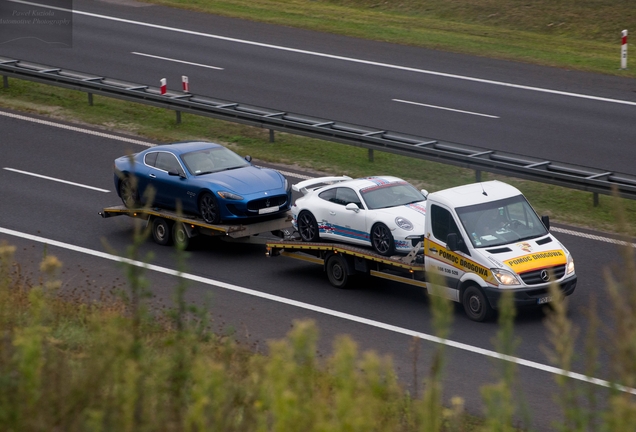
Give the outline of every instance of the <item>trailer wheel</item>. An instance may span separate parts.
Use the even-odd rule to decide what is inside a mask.
[[[329,280],[333,287],[340,288],[345,288],[347,284],[349,279],[349,275],[347,273],[347,265],[344,257],[338,254],[334,254],[329,257],[326,264],[326,269]]]
[[[467,315],[473,321],[481,322],[489,320],[492,316],[494,312],[487,299],[481,289],[471,284],[464,292],[462,299],[462,304]]]
[[[130,208],[135,208],[140,206],[140,203],[138,195],[138,191],[134,183],[133,179],[129,176],[124,176],[121,180],[119,184],[119,194],[125,207]]]
[[[372,227],[371,232],[371,241],[373,249],[379,254],[384,256],[388,256],[392,255],[395,251],[395,243],[393,237],[389,228],[385,224],[379,223]]]
[[[314,242],[319,241],[319,230],[317,222],[313,214],[308,211],[303,211],[299,214],[297,222],[298,226],[298,231],[303,241],[308,242]]]
[[[182,222],[174,223],[172,232],[175,245],[183,250],[188,250],[191,245],[191,239],[188,235],[187,231]]]
[[[199,200],[199,211],[203,220],[207,223],[211,224],[215,224],[220,222],[220,209],[217,201],[215,197],[211,194],[206,192],[202,194]]]
[[[152,230],[153,240],[158,244],[163,246],[168,245],[172,242],[172,236],[170,223],[166,220],[162,218],[158,217],[154,217],[152,224]]]

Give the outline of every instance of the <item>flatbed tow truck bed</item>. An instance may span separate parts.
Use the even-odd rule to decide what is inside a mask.
[[[318,264],[323,266],[332,285],[339,288],[345,288],[351,275],[362,274],[382,278],[420,287],[426,288],[423,255],[415,253],[420,247],[415,247],[412,252],[407,255],[397,255],[389,257],[380,255],[371,250],[341,243],[313,242],[303,242],[299,240],[270,241],[266,245],[268,257],[283,256]]]
[[[225,240],[233,240],[254,243],[265,243],[266,240],[257,240],[253,238],[263,233],[278,232],[291,227],[291,216],[289,212],[277,218],[245,224],[210,224],[190,215],[181,215],[174,211],[157,208],[144,208],[132,209],[121,205],[103,208],[98,214],[104,218],[124,215],[145,220],[152,225],[153,239],[159,244],[165,245],[175,241],[187,244],[189,239],[201,235],[219,237]]]

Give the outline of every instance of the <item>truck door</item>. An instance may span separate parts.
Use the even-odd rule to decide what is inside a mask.
[[[353,189],[346,187],[337,187],[324,192],[318,196],[326,200],[323,217],[329,224],[329,229],[325,234],[321,233],[321,236],[335,240],[365,244],[369,244],[368,230],[366,226],[366,213],[359,197]],[[344,208],[348,203],[353,203],[357,205],[359,209],[358,213]]]
[[[432,204],[430,212],[430,222],[427,226],[425,242],[426,271],[430,276],[427,280],[444,296],[455,301],[459,301],[459,281],[464,273],[462,263],[464,258],[470,255],[465,241],[451,211],[437,204]],[[460,250],[452,252],[446,248],[447,236],[451,233],[457,234]]]

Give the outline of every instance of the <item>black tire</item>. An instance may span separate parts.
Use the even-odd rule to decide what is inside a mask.
[[[297,221],[298,231],[300,235],[302,240],[306,242],[314,242],[319,241],[319,230],[317,222],[314,216],[308,211],[302,211],[299,215]]]
[[[220,210],[217,199],[211,194],[206,192],[207,193],[203,193],[199,199],[199,211],[201,216],[206,223],[212,224],[216,224],[221,221],[220,214]]]
[[[349,276],[347,273],[347,265],[345,259],[342,255],[336,254],[330,256],[327,261],[326,266],[327,275],[330,282],[334,287],[342,289],[346,287],[349,280]]]
[[[158,217],[154,217],[152,224],[152,232],[153,240],[158,244],[163,246],[172,244],[172,231],[170,222],[162,218]]]
[[[372,227],[370,235],[370,238],[373,249],[379,254],[383,256],[389,256],[395,253],[395,243],[393,237],[389,228],[385,224],[379,223]]]
[[[119,184],[119,194],[125,207],[130,208],[135,208],[139,207],[141,203],[140,203],[138,195],[138,191],[135,185],[133,185],[134,181],[128,176],[124,176],[121,180]]]
[[[173,226],[172,231],[172,235],[174,244],[179,248],[183,250],[188,250],[192,243],[192,239],[188,235],[187,231],[182,222],[176,222]]]
[[[470,319],[474,321],[481,322],[486,321],[492,318],[494,312],[482,290],[475,286],[469,286],[464,292],[462,299],[462,303],[465,312]]]

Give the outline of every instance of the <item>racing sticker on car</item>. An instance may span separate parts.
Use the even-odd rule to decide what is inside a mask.
[[[422,214],[422,215],[426,215],[426,207],[423,205],[415,203],[410,203],[412,204],[407,204],[406,207],[407,207]]]
[[[360,189],[360,193],[367,193],[367,192],[379,189],[390,186],[398,185],[403,184],[409,184],[404,181],[388,181],[382,178],[376,177],[368,177],[364,179],[371,181],[375,185],[366,187]]]
[[[558,265],[566,264],[567,260],[564,250],[552,250],[541,252],[533,253],[521,256],[505,261],[503,262],[517,273],[520,273],[547,267],[550,267]]]

